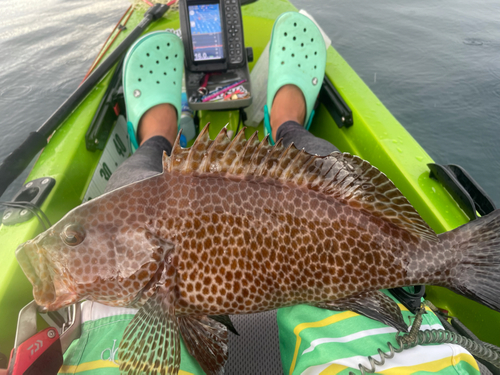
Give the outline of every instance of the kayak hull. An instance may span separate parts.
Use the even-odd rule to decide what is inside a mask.
[[[357,155],[373,164],[387,175],[409,200],[424,219],[438,233],[448,231],[467,222],[467,217],[448,193],[439,183],[430,178],[427,164],[434,162],[431,158],[386,108],[336,50],[330,46],[327,52],[326,76],[333,84],[352,110],[354,126],[339,128],[322,103],[317,111],[311,127],[312,133],[333,143],[342,151]],[[53,224],[73,208],[82,203],[102,154],[102,150],[88,151],[85,142],[85,135],[95,113],[111,79],[112,70],[94,89],[70,116],[62,123],[40,155],[27,180],[50,176],[56,180],[56,184],[41,207]],[[17,264],[14,253],[18,245],[34,237],[44,230],[35,217],[26,222],[12,226],[0,225],[0,326],[0,352],[9,353],[13,345],[18,311],[32,299],[32,288]],[[500,345],[500,314],[488,308],[442,288],[428,287],[427,296],[438,306],[448,310],[452,316],[456,316],[482,340]],[[259,1],[243,7],[243,20],[246,46],[253,47],[254,61],[248,65],[251,70],[268,43],[275,18],[284,12],[297,10],[287,1],[271,1]],[[239,118],[239,111],[199,111],[200,125],[211,122],[210,133],[212,139],[226,123],[229,130],[237,131]],[[179,30],[178,14],[171,10],[166,17],[152,24],[146,32],[169,29]],[[129,31],[142,20],[144,10],[136,9],[130,16],[127,27],[114,41],[110,51],[124,39]],[[262,139],[263,128],[261,123],[257,128],[246,128],[247,137],[257,129]]]

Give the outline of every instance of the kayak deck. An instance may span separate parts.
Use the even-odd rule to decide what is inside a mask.
[[[414,206],[426,222],[438,233],[450,230],[467,222],[467,218],[457,204],[441,185],[430,178],[427,164],[433,162],[430,157],[386,108],[335,49],[330,47],[327,52],[326,74],[353,112],[354,126],[338,128],[323,104],[319,107],[311,127],[312,133],[333,143],[342,151],[357,155],[373,164],[389,177]],[[27,181],[42,177],[51,177],[56,180],[56,184],[41,207],[53,224],[70,210],[82,202],[102,154],[100,150],[88,151],[85,142],[85,134],[104,94],[113,72],[110,72],[64,122],[54,134],[28,177]],[[0,317],[0,352],[8,353],[13,345],[17,315],[20,309],[32,299],[32,287],[18,266],[14,253],[18,245],[34,237],[44,230],[35,217],[26,222],[12,226],[0,225],[0,258],[0,306],[2,313]],[[457,317],[483,340],[500,345],[500,314],[442,288],[428,287],[427,297],[437,306],[448,310],[450,314]],[[282,1],[267,2],[259,1],[242,7],[246,45],[253,48],[255,59],[249,66],[250,71],[268,43],[275,18],[284,12],[296,10],[290,3]],[[237,131],[240,112],[235,111],[199,111],[200,127],[210,121],[210,135],[213,139],[226,123],[229,130]],[[147,32],[169,29],[180,29],[178,13],[172,9],[168,15],[150,26]],[[137,8],[130,16],[127,26],[115,40],[108,53],[123,40],[143,16],[143,11]],[[257,129],[262,139],[263,133],[261,123]],[[246,128],[248,137],[256,128]]]

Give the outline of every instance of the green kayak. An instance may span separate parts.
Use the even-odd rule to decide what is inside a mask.
[[[393,116],[333,47],[328,47],[325,83],[320,96],[320,103],[310,129],[312,133],[333,143],[342,151],[356,155],[368,161],[387,175],[408,199],[428,224],[438,233],[451,230],[469,221],[468,217],[441,183],[430,177],[429,163],[434,162],[426,152]],[[54,179],[55,183],[40,207],[51,223],[55,223],[73,208],[102,193],[109,176],[130,153],[124,120],[114,118],[104,140],[96,138],[94,147],[88,145],[86,135],[109,85],[113,83],[114,66],[57,129],[35,163],[26,181]],[[19,245],[45,230],[40,220],[33,215],[29,220],[15,224],[2,223],[0,227],[0,352],[8,355],[13,347],[19,310],[33,299],[32,286],[25,277],[16,260],[15,251]],[[500,345],[500,314],[488,308],[441,287],[426,287],[426,298],[439,308],[458,318],[482,340]],[[246,46],[253,48],[254,60],[248,64],[251,71],[268,44],[275,19],[284,12],[297,10],[286,0],[255,1],[242,7]],[[213,139],[226,124],[229,131],[236,132],[239,127],[239,110],[214,111],[198,110],[200,128],[210,121],[210,135]],[[127,21],[126,29],[116,29],[109,39],[104,57],[108,56],[143,19],[146,8],[139,6],[128,9],[124,17]],[[178,10],[173,6],[164,17],[151,23],[145,33],[166,29],[174,31],[181,29]],[[352,112],[352,126],[332,109],[335,96],[331,91],[336,91]],[[247,137],[257,130],[261,139],[264,133],[262,122],[256,127],[246,127]]]

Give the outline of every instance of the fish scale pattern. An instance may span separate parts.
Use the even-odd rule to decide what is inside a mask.
[[[209,314],[263,311],[288,304],[325,301],[357,293],[373,284],[388,285],[404,278],[405,271],[390,252],[394,247],[407,250],[425,236],[434,241],[436,237],[401,194],[384,175],[364,161],[346,154],[334,154],[327,157],[312,156],[292,146],[286,149],[279,143],[272,148],[265,140],[259,143],[255,135],[247,141],[241,131],[231,143],[223,130],[212,142],[205,127],[197,141],[189,151],[175,144],[171,157],[165,156],[164,164],[169,186],[173,192],[179,191],[188,201],[169,208],[175,220],[164,218],[158,228],[157,236],[170,236],[179,246],[179,283],[180,295],[178,313],[190,314],[200,308]],[[372,253],[369,249],[382,249],[382,254]],[[388,201],[386,215],[380,213]],[[389,195],[380,202],[383,193]],[[382,187],[373,186],[373,180]],[[381,264],[384,270],[376,272]],[[409,230],[400,230],[406,225]]]
[[[255,134],[246,141],[242,131],[231,142],[224,129],[212,142],[206,127],[191,149],[182,149],[177,141],[170,157],[164,156],[163,173],[112,191],[73,210],[49,230],[20,246],[16,252],[17,259],[33,286],[35,301],[46,310],[55,310],[84,299],[98,301],[114,306],[142,306],[127,328],[120,349],[121,368],[128,373],[178,373],[180,331],[189,350],[208,374],[220,374],[227,356],[227,330],[222,324],[205,317],[260,312],[302,303],[333,309],[349,309],[405,330],[399,311],[390,299],[381,297],[380,289],[422,284],[446,286],[497,310],[500,305],[498,298],[498,262],[500,214],[498,210],[456,230],[436,236],[386,176],[366,162],[349,154],[333,153],[325,157],[310,155],[294,147],[270,146],[266,140],[259,142]],[[205,338],[211,345],[198,345]]]
[[[37,303],[54,307],[77,296],[84,296],[118,306],[142,305],[154,292],[154,286],[165,282],[173,271],[165,272],[166,264],[178,273],[178,314],[205,313],[214,315],[262,311],[303,302],[318,302],[336,299],[365,290],[407,284],[409,272],[399,255],[414,249],[423,252],[430,247],[426,240],[436,241],[435,235],[401,194],[383,174],[362,160],[347,154],[335,153],[326,157],[312,156],[294,147],[270,146],[266,140],[259,142],[255,134],[246,141],[243,130],[231,142],[223,130],[214,141],[209,139],[207,126],[191,149],[182,149],[177,141],[170,157],[164,156],[164,174],[116,190],[83,205],[72,214],[72,224],[63,220],[50,230],[56,235],[37,238],[25,249],[26,269],[32,268]],[[69,233],[86,242],[83,256],[75,256],[75,245],[65,246],[51,256],[52,268],[66,269],[76,287],[66,288],[67,281],[60,283],[58,292],[47,262],[28,260],[44,258],[43,249],[59,247],[58,242]],[[424,266],[432,265],[435,257],[422,255],[418,260]],[[423,278],[417,272],[411,276],[418,282]],[[440,263],[446,255],[440,254]]]

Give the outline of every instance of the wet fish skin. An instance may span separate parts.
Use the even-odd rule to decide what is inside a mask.
[[[75,209],[48,231],[18,249],[18,260],[33,285],[36,302],[51,310],[82,299],[90,299],[117,306],[143,306],[129,327],[120,346],[122,369],[132,374],[143,351],[132,344],[140,330],[151,330],[145,322],[160,311],[158,326],[168,334],[167,348],[177,347],[179,328],[193,355],[215,374],[223,365],[228,352],[223,345],[205,338],[214,335],[224,342],[224,327],[216,322],[209,323],[204,316],[256,312],[303,303],[334,309],[355,309],[360,300],[373,307],[367,315],[397,326],[402,323],[383,304],[390,304],[376,290],[407,285],[430,284],[446,286],[498,310],[500,302],[491,290],[499,286],[500,219],[497,211],[475,223],[437,237],[396,188],[380,171],[358,158],[337,153],[324,158],[314,157],[293,148],[285,149],[279,144],[273,148],[252,138],[245,142],[240,134],[231,144],[223,132],[212,142],[206,129],[190,152],[175,146],[171,158],[164,159],[165,173],[118,189]],[[196,350],[185,337],[198,334],[192,341],[211,343],[213,356]],[[179,367],[174,355],[162,361],[172,372]],[[484,268],[484,258],[489,260],[490,269]]]

